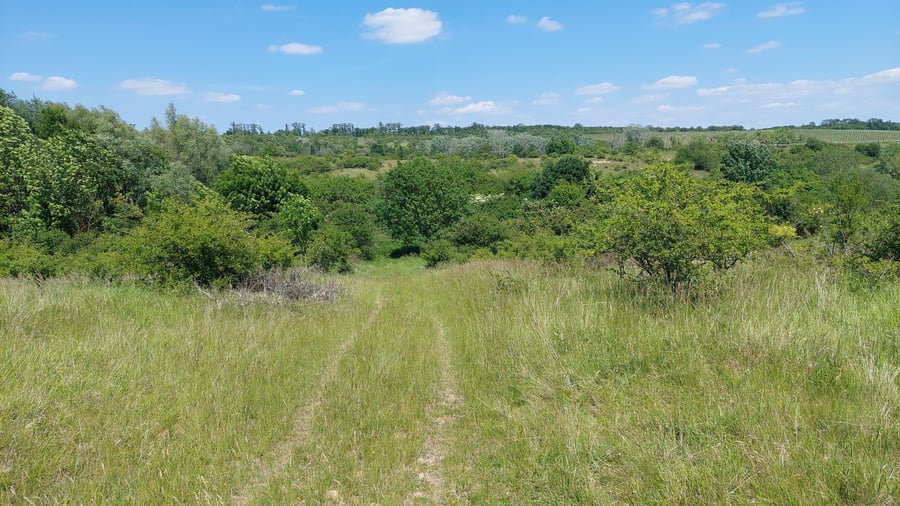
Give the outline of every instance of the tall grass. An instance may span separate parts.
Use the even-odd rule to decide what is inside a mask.
[[[486,262],[426,271],[410,263],[379,266],[343,280],[343,297],[331,304],[240,304],[189,293],[163,293],[141,287],[76,281],[0,281],[0,502],[81,503],[419,503],[530,504],[787,502],[893,504],[900,493],[900,287],[895,283],[856,293],[826,270],[774,256],[741,265],[710,296],[666,303],[631,291],[607,273],[518,262]]]

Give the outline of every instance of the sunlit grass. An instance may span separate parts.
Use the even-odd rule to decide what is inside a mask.
[[[0,280],[0,502],[79,503],[230,503],[236,495],[251,503],[402,503],[545,504],[774,502],[891,504],[900,493],[900,287],[895,283],[856,293],[824,269],[773,255],[741,265],[708,294],[684,302],[636,294],[608,273],[519,262],[486,262],[426,271],[412,260],[374,265],[341,280],[343,296],[331,304],[266,305],[188,293],[165,293],[142,287],[67,280],[43,283]],[[451,409],[440,401],[450,387],[458,400]],[[423,462],[423,454],[441,452],[437,465]],[[448,388],[445,367],[456,380]]]

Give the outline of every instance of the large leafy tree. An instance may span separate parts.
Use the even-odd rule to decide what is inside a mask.
[[[641,176],[624,181],[613,191],[603,192],[608,199],[600,204],[601,222],[588,236],[595,253],[611,253],[616,260],[623,275],[629,272],[629,265],[636,265],[640,274],[663,283],[672,289],[691,284],[706,269],[727,269],[765,242],[766,224],[762,211],[756,203],[751,188],[746,185],[727,182],[713,183],[697,180],[666,163],[647,169]]]
[[[535,198],[545,198],[558,183],[565,182],[576,184],[582,184],[589,174],[589,162],[582,157],[573,155],[565,155],[558,159],[549,161],[535,180],[532,187],[532,193]]]
[[[278,165],[273,160],[239,155],[233,158],[231,165],[215,179],[213,187],[236,209],[242,212],[254,214],[258,217],[267,217],[277,212],[284,201],[293,196],[308,196],[308,190],[296,172]]]
[[[418,246],[437,236],[439,232],[450,226],[467,213],[469,198],[464,185],[456,173],[431,160],[419,158],[399,165],[385,176],[381,190],[382,198],[377,209],[377,214],[382,223],[391,231],[394,237],[399,239],[409,246]]]

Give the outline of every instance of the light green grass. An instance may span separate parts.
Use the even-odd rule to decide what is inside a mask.
[[[663,303],[631,292],[609,274],[520,262],[486,262],[427,271],[410,262],[380,265],[342,280],[343,297],[332,305],[242,305],[228,299],[77,281],[0,281],[0,503],[229,503],[236,499],[255,504],[413,504],[796,503],[893,504],[900,493],[900,285],[886,285],[865,293],[851,292],[828,272],[773,255],[738,267],[715,294],[697,301]]]

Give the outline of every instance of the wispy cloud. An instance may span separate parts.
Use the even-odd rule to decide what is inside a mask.
[[[470,96],[460,96],[449,94],[444,92],[439,93],[428,101],[428,105],[435,106],[443,106],[457,104],[471,101],[472,97]]]
[[[562,30],[564,27],[559,21],[553,20],[548,17],[544,16],[537,23],[537,25],[541,30],[549,32],[558,31]]]
[[[857,88],[870,89],[877,86],[892,85],[900,82],[900,67],[895,67],[863,76],[829,80],[796,80],[788,82],[776,82],[754,83],[741,79],[736,81],[732,84],[711,88],[701,88],[696,91],[698,96],[727,98],[732,99],[744,99],[756,97],[761,97],[768,103],[791,103],[792,99],[813,95],[834,94],[853,94]]]
[[[547,92],[539,94],[539,97],[532,101],[530,105],[542,106],[555,105],[559,104],[560,100],[560,95],[555,92]]]
[[[27,72],[16,72],[8,75],[8,80],[25,82],[40,83],[39,88],[46,91],[61,91],[70,90],[75,88],[79,85],[75,80],[59,76],[43,77],[45,76],[31,74]]]
[[[296,7],[292,5],[282,5],[268,4],[264,4],[259,8],[263,11],[268,12],[278,12],[289,11],[295,9]]]
[[[366,104],[359,102],[342,101],[335,104],[324,105],[315,107],[309,109],[308,112],[314,114],[328,114],[349,111],[360,111],[366,109]]]
[[[662,100],[666,100],[671,95],[668,93],[655,93],[651,94],[646,94],[636,97],[627,103],[634,105],[645,104],[647,103],[658,102]]]
[[[506,18],[506,22],[512,24],[519,24],[526,23],[528,20],[527,16],[509,14]]]
[[[321,46],[311,45],[294,42],[282,45],[270,45],[268,48],[268,52],[280,52],[293,55],[311,55],[323,53],[323,49]]]
[[[153,96],[185,95],[190,93],[189,89],[185,84],[180,84],[165,80],[149,77],[145,77],[138,79],[128,79],[123,81],[119,84],[119,88],[124,90],[136,92],[138,95]]]
[[[474,103],[458,108],[448,111],[454,115],[460,115],[478,113],[494,113],[501,112],[502,108],[492,101],[482,101]]]
[[[643,86],[644,89],[652,90],[673,89],[686,88],[696,86],[698,82],[697,78],[694,76],[682,76],[672,75],[661,79],[652,84]]]
[[[722,44],[720,43],[712,42],[714,43],[707,43],[702,46],[705,49],[718,49],[722,48]]]
[[[765,109],[775,109],[795,107],[800,105],[794,102],[774,102],[768,103],[759,107]]]
[[[769,9],[758,13],[756,17],[763,18],[772,18],[804,14],[805,10],[801,3],[787,3],[785,4],[777,4]]]
[[[677,25],[683,25],[710,19],[720,13],[725,7],[725,3],[713,2],[706,2],[696,5],[684,2],[674,4],[668,8],[657,8],[651,12],[659,22],[673,23]]]
[[[41,85],[41,89],[48,91],[62,91],[76,88],[78,85],[75,80],[59,76],[49,76]]]
[[[783,45],[780,41],[771,40],[757,46],[751,48],[747,50],[747,54],[757,54],[766,51],[779,48]]]
[[[678,106],[664,105],[660,105],[656,108],[659,112],[670,113],[688,113],[701,112],[705,110],[705,106]]]
[[[300,89],[294,89],[289,92],[289,95],[294,96],[303,96],[305,95],[305,91]]]
[[[580,87],[575,90],[575,95],[597,95],[611,93],[620,90],[620,87],[609,82],[603,82],[595,84]]]
[[[369,31],[365,32],[364,36],[386,44],[409,44],[423,42],[437,36],[442,31],[442,23],[437,12],[416,8],[388,8],[376,13],[366,14],[362,23]]]
[[[233,93],[212,92],[208,92],[203,95],[203,100],[207,102],[230,103],[234,103],[240,101],[241,96]]]
[[[16,72],[8,76],[8,80],[13,81],[22,81],[33,82],[42,81],[45,77],[38,75],[34,75],[27,72]]]

